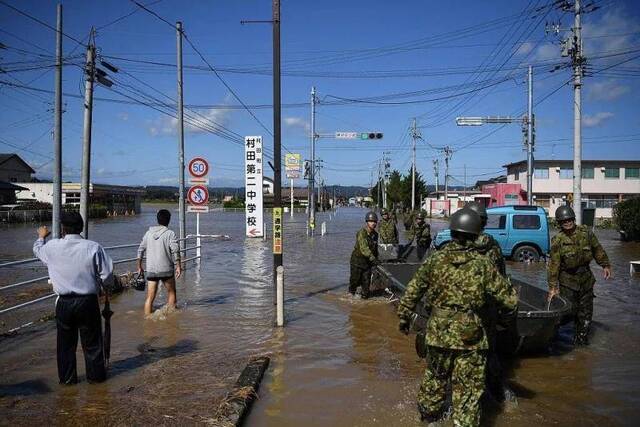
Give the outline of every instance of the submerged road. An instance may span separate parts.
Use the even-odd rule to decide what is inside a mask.
[[[0,425],[60,424],[71,425],[213,424],[217,406],[251,356],[269,354],[272,361],[260,388],[259,397],[245,425],[254,426],[419,426],[414,400],[425,363],[413,351],[413,338],[398,333],[394,306],[384,298],[363,301],[346,295],[348,261],[357,229],[362,225],[364,210],[344,208],[334,217],[321,213],[318,222],[327,221],[328,235],[307,239],[303,214],[298,212],[292,221],[285,215],[285,300],[286,326],[282,331],[273,327],[274,312],[271,274],[272,264],[270,242],[244,239],[244,213],[214,213],[202,216],[202,233],[230,234],[234,240],[205,242],[200,271],[191,266],[178,282],[179,311],[170,314],[159,310],[151,321],[142,316],[143,293],[130,290],[114,299],[113,342],[109,380],[104,384],[88,385],[84,380],[81,350],[78,355],[81,383],[71,388],[57,385],[55,354],[55,326],[50,321],[22,330],[17,336],[0,339]],[[635,425],[640,412],[640,310],[640,276],[629,277],[628,260],[640,258],[640,244],[618,242],[615,232],[596,232],[612,260],[614,279],[604,283],[596,267],[595,331],[591,347],[574,350],[566,333],[548,354],[522,357],[513,363],[509,378],[520,399],[517,407],[493,408],[486,415],[487,424],[500,426],[581,425]],[[92,237],[106,245],[136,242],[155,221],[156,206],[144,206],[143,215],[100,221],[92,229]],[[0,260],[28,257],[36,230],[19,226],[0,230]],[[545,286],[545,263],[522,265],[509,263],[510,274]],[[10,274],[0,271],[0,286],[14,281],[16,275],[28,275],[24,270]],[[134,256],[133,249],[113,255],[115,260]],[[52,300],[32,312],[51,310]],[[446,223],[433,220],[433,231],[442,228]],[[165,302],[161,292],[156,303]]]

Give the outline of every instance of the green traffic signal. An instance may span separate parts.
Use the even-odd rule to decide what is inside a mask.
[[[365,140],[382,139],[383,137],[383,133],[369,132],[365,132],[367,133],[360,133],[360,139]]]

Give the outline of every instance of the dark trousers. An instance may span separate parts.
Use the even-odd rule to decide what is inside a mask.
[[[360,265],[350,264],[350,272],[349,291],[354,295],[359,285],[361,288],[361,294],[363,298],[368,298],[369,294],[369,290],[371,279],[371,266],[366,267]]]
[[[73,384],[77,383],[76,358],[76,351],[79,331],[84,354],[87,380],[91,382],[103,382],[106,378],[106,371],[104,358],[100,308],[97,295],[76,295],[68,296],[59,296],[56,307],[57,343],[57,360],[59,380],[61,384]]]

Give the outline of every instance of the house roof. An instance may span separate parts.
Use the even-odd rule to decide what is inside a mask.
[[[35,173],[36,171],[18,155],[14,153],[0,153],[0,165],[1,165],[9,160],[14,157],[18,159],[30,172],[31,173]]]
[[[592,164],[596,163],[599,164],[614,164],[631,165],[635,166],[640,165],[640,160],[609,160],[587,159],[583,159],[582,163]],[[559,159],[534,159],[534,165],[540,163],[568,164],[573,164],[573,160]],[[520,165],[526,165],[527,161],[523,160],[521,161],[515,162],[504,165],[501,167],[507,168]]]
[[[15,184],[3,181],[0,181],[0,190],[10,191],[9,190],[15,191],[28,190],[28,188],[23,187],[16,185]]]

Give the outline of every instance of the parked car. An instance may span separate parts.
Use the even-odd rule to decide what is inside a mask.
[[[546,257],[550,249],[550,240],[546,212],[543,207],[533,206],[502,206],[487,209],[488,218],[485,232],[495,238],[500,245],[503,255],[517,261],[537,261],[542,257]],[[438,249],[451,240],[450,230],[446,229],[438,233],[433,241],[433,246]]]

